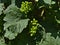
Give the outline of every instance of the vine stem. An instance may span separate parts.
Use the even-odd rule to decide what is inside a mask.
[[[45,40],[46,36],[45,28],[41,25],[39,25],[43,30],[43,37],[41,41]]]

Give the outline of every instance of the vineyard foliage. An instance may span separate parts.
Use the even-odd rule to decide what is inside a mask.
[[[0,45],[60,45],[60,0],[0,0]]]

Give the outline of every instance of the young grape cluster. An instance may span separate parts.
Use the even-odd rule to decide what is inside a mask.
[[[32,10],[32,2],[24,1],[26,2],[22,2],[21,6],[20,11],[25,13],[26,14],[30,11]]]
[[[32,36],[35,34],[38,28],[39,23],[38,22],[34,17],[33,20],[31,22],[30,34]]]

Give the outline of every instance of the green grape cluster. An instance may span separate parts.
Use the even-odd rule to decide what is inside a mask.
[[[25,13],[26,14],[30,11],[32,10],[32,2],[24,1],[26,2],[22,2],[21,6],[20,11]]]
[[[31,22],[30,34],[30,36],[33,36],[36,32],[38,28],[39,23],[38,22],[34,17],[33,20]]]

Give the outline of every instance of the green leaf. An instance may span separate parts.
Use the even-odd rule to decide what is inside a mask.
[[[52,0],[51,4],[55,4],[57,2],[53,1]]]
[[[47,4],[51,4],[51,1],[53,0],[42,0]]]
[[[0,45],[6,45],[5,42],[4,38],[1,38],[0,36]]]
[[[9,38],[10,40],[14,39],[17,35],[17,34],[22,32],[24,28],[26,28],[28,24],[29,19],[22,19],[24,20],[20,20],[16,22],[11,21],[13,22],[9,23],[11,22],[6,22],[4,25],[4,29],[6,32],[5,33],[5,37]],[[16,33],[16,34],[15,35],[15,33]]]
[[[22,19],[24,20],[20,20],[16,22],[15,21],[13,22],[14,21],[10,22],[6,22],[4,25],[4,30],[5,30],[10,27],[11,28],[13,28],[9,30],[12,30],[13,29],[18,32],[21,33],[24,28],[26,28],[26,27],[28,24],[29,19]],[[15,28],[17,29],[14,29]]]
[[[60,20],[56,19],[57,23],[59,23],[60,25]]]
[[[19,19],[20,19],[22,14],[20,12],[19,8],[13,4],[9,6],[8,7],[4,12],[5,15],[6,13],[6,15],[3,20],[6,21],[11,22],[9,21],[14,21],[15,19],[15,21]]]
[[[23,20],[19,20],[21,21],[17,23],[18,31],[20,34],[23,30],[23,29],[27,27],[29,19],[25,19]],[[20,28],[20,29],[19,30],[19,28]]]
[[[11,3],[14,4],[15,4],[15,0],[11,0]]]
[[[55,20],[58,21],[56,22],[60,24],[60,20],[57,19],[55,15]]]
[[[0,3],[0,16],[2,13],[4,4],[2,3]]]
[[[17,35],[17,34],[22,32],[24,28],[26,28],[28,24],[29,19],[21,19],[22,14],[21,13],[18,7],[13,4],[9,6],[8,7],[4,12],[6,15],[3,20],[7,22],[4,23],[4,29],[6,32],[5,33],[5,37],[10,39],[10,40],[14,39]]]
[[[40,42],[36,42],[38,43],[35,45],[60,45],[60,39],[57,35],[56,40],[52,35],[51,37],[51,33],[46,33],[46,37],[44,41],[42,38]]]
[[[56,41],[57,44],[60,45],[60,40],[59,36],[57,36]]]
[[[4,37],[8,38],[9,40],[16,39],[14,38],[18,35],[16,34],[18,33],[10,31],[6,30]]]

